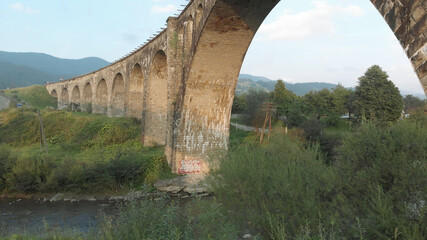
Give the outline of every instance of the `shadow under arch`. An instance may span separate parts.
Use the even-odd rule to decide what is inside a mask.
[[[133,67],[131,71],[129,82],[129,88],[126,101],[127,105],[126,110],[126,115],[129,117],[135,117],[142,120],[142,114],[144,86],[144,77],[141,65],[137,63]]]
[[[98,83],[97,85],[95,99],[95,103],[93,106],[93,113],[103,114],[107,114],[108,104],[108,88],[105,79],[101,79]]]
[[[159,50],[155,55],[150,66],[147,82],[147,90],[145,91],[143,117],[144,121],[143,130],[143,141],[145,145],[150,145],[157,144],[164,145],[166,140],[167,125],[168,99],[168,87],[167,80],[168,74],[167,57],[164,51]]]
[[[78,86],[75,86],[73,89],[71,96],[71,101],[70,103],[71,111],[78,111],[82,110],[80,108],[81,101],[80,94],[80,90]]]
[[[92,97],[93,93],[92,91],[92,87],[89,81],[88,83],[86,83],[83,90],[81,108],[82,111],[90,113],[92,112]]]
[[[112,88],[111,104],[110,106],[109,115],[113,117],[121,117],[125,116],[126,109],[125,108],[125,86],[124,79],[121,73],[117,73],[115,77],[114,78]]]

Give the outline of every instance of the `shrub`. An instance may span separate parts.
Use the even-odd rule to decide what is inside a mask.
[[[283,222],[289,232],[294,234],[300,231],[300,227],[306,224],[307,220],[314,221],[320,219],[328,219],[329,215],[324,202],[329,202],[334,176],[330,167],[324,165],[316,149],[304,149],[300,142],[291,140],[288,136],[277,133],[270,138],[270,144],[260,145],[253,143],[247,143],[235,149],[231,149],[228,155],[220,161],[220,168],[213,176],[213,186],[218,197],[226,206],[232,209],[238,209],[236,215],[248,212],[254,222],[262,225],[264,229],[268,229],[269,224],[268,217],[284,215]]]
[[[39,154],[31,157],[27,158],[18,159],[11,169],[9,173],[5,175],[7,188],[11,190],[21,192],[31,193],[33,192],[46,190],[47,179],[50,173],[51,169],[50,158],[43,154]]]
[[[371,123],[363,124],[357,132],[345,136],[342,144],[338,149],[338,154],[336,170],[338,177],[337,185],[340,191],[342,200],[340,204],[347,205],[348,212],[344,214],[343,220],[348,221],[342,226],[355,226],[357,216],[366,232],[365,236],[369,239],[395,238],[396,234],[405,239],[423,239],[427,234],[426,228],[427,224],[427,207],[425,203],[427,196],[427,129],[408,121],[401,121],[390,127],[378,127]]]
[[[304,134],[307,140],[311,140],[314,141],[318,139],[322,134],[322,132],[325,126],[321,121],[315,118],[311,118],[302,124],[303,131],[304,129]]]
[[[12,154],[11,149],[8,145],[2,144],[0,144],[0,191],[6,187],[6,174],[10,172],[16,160],[16,155]]]

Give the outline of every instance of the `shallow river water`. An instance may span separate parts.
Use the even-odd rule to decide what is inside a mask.
[[[59,201],[55,202],[30,200],[8,199],[0,199],[0,227],[1,235],[19,234],[37,232],[52,231],[56,229],[67,229],[80,232],[86,232],[97,229],[98,224],[106,218],[115,218],[118,214],[121,203],[117,202],[99,201],[81,201],[73,202]]]

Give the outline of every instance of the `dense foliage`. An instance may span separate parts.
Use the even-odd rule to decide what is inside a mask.
[[[403,108],[403,100],[397,87],[388,79],[388,75],[379,66],[375,65],[367,70],[363,76],[359,78],[359,84],[356,88],[355,93],[355,99],[354,103],[355,107],[355,114],[362,119],[369,119],[381,121],[396,121],[401,115]]]
[[[421,239],[426,235],[427,215],[425,201],[427,197],[427,127],[405,120],[388,127],[379,127],[371,123],[362,124],[361,127],[345,136],[339,149],[336,163],[332,165],[325,163],[317,148],[305,148],[299,140],[292,140],[289,136],[278,133],[266,144],[245,143],[230,152],[222,161],[213,181],[217,183],[215,193],[228,209],[235,209],[237,216],[244,216],[254,222],[272,239]]]
[[[0,190],[11,192],[44,192],[67,191],[91,191],[114,190],[127,186],[146,183],[151,183],[160,177],[168,168],[163,155],[163,149],[159,147],[143,147],[140,141],[140,122],[134,119],[118,118],[108,118],[104,116],[46,110],[42,111],[42,116],[48,147],[49,154],[40,150],[40,125],[33,109],[25,108],[11,109],[1,112],[0,116],[4,123],[0,128],[0,157]]]

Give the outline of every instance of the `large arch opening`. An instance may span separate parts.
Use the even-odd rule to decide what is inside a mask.
[[[63,88],[61,92],[61,93],[58,105],[58,109],[61,110],[67,110],[69,106],[69,94],[67,88]]]
[[[57,99],[58,98],[58,94],[56,90],[55,89],[51,91],[50,95],[55,98]]]
[[[82,111],[90,113],[92,112],[92,88],[90,83],[88,82],[85,86],[83,92],[81,108]]]
[[[105,114],[107,113],[108,105],[108,88],[105,79],[101,79],[98,84],[97,87],[95,99],[95,104],[93,107],[93,112],[96,113],[101,114]]]
[[[112,95],[110,111],[112,117],[121,117],[125,116],[125,86],[123,77],[121,73],[117,73],[113,81]]]
[[[157,144],[165,145],[167,126],[167,115],[168,93],[168,89],[167,78],[168,74],[167,67],[167,58],[165,53],[160,49],[155,55],[151,64],[148,79],[146,95],[146,101],[144,113],[145,118],[144,137],[144,143],[148,145]]]
[[[81,99],[80,98],[80,90],[78,86],[75,86],[72,92],[71,97],[71,104],[70,102],[71,111],[78,111],[82,110],[80,108]]]
[[[139,64],[135,64],[132,69],[130,76],[129,88],[129,92],[127,95],[127,102],[126,100],[127,105],[126,112],[127,116],[131,117],[135,117],[139,119],[143,118],[142,117],[143,97],[144,88],[143,90],[143,82],[144,78],[142,68]]]
[[[55,99],[57,102],[57,108],[59,108],[58,94],[56,90],[54,88],[50,93],[50,94],[54,99],[55,97]]]
[[[172,143],[176,148],[172,159],[173,170],[180,172],[179,166],[183,166],[182,161],[198,159],[205,160],[210,151],[215,151],[219,149],[227,149],[228,143],[231,108],[241,67],[247,51],[258,29],[271,10],[275,7],[279,0],[267,1],[258,0],[254,1],[237,0],[232,2],[220,0],[215,3],[203,28],[186,78],[186,90],[183,102],[178,133]],[[392,3],[378,0],[380,1],[373,1],[392,29],[399,40],[406,34],[412,35],[414,31],[409,33],[410,22],[408,18],[402,15],[405,11],[398,1]],[[424,54],[424,71],[422,67],[422,61],[417,61],[417,65],[414,65],[420,79],[427,79],[426,54]],[[421,37],[422,41],[417,43],[416,50],[426,45],[426,39],[421,29],[425,30],[425,26],[415,30],[415,35]],[[407,3],[407,8],[412,9],[411,3]],[[275,59],[265,59],[261,61],[271,61]],[[409,45],[403,45],[405,50]],[[300,55],[298,59],[305,59]]]

